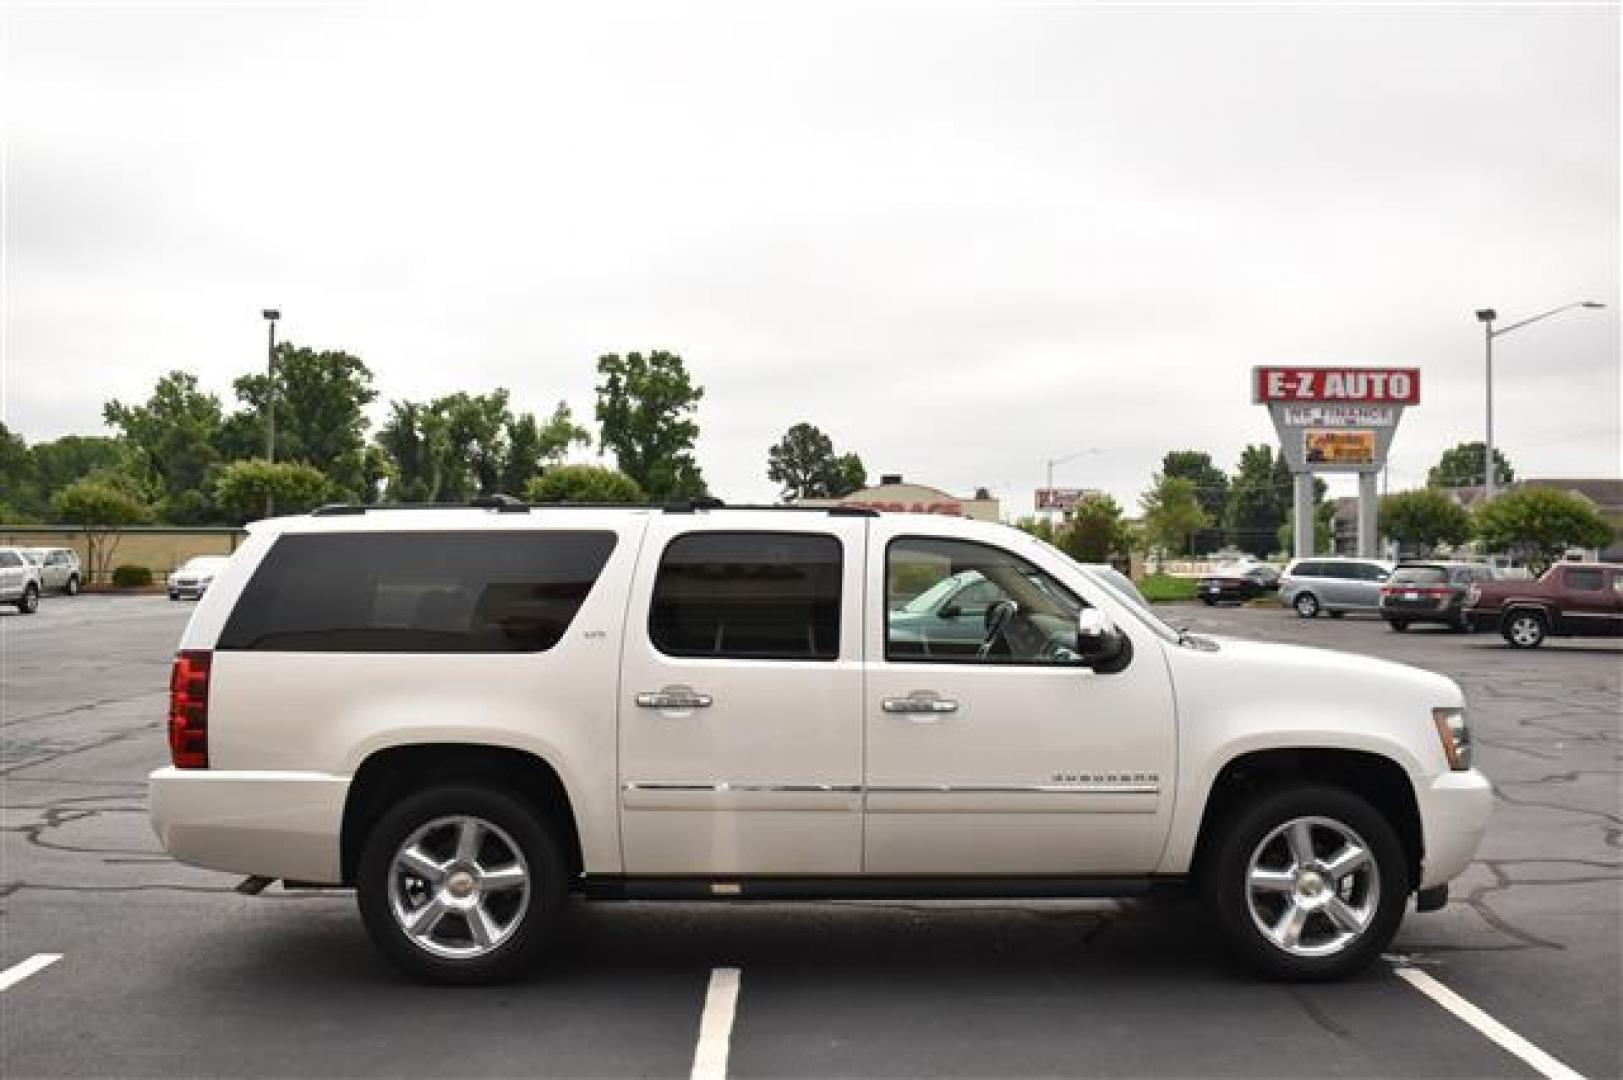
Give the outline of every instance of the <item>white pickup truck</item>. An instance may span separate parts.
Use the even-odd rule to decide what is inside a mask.
[[[684,900],[1103,896],[1189,891],[1204,899],[1236,953],[1266,974],[1297,979],[1335,978],[1367,964],[1392,937],[1413,894],[1421,911],[1437,908],[1476,850],[1490,810],[1490,784],[1473,768],[1460,688],[1434,673],[1334,652],[1192,636],[1167,626],[1112,579],[1011,528],[937,516],[699,505],[633,508],[529,506],[495,499],[470,508],[337,507],[257,524],[194,612],[174,664],[169,727],[173,764],[151,776],[151,818],[166,850],[186,863],[291,883],[355,886],[362,919],[378,947],[407,972],[434,982],[480,982],[515,976],[543,956],[567,896]],[[909,601],[950,576],[974,573],[984,595],[921,620],[899,614]]]

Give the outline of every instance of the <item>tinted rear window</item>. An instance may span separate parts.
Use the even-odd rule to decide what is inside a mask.
[[[1566,573],[1566,585],[1576,591],[1597,591],[1604,588],[1604,572],[1598,569],[1577,569],[1569,568]]]
[[[1442,567],[1401,567],[1394,571],[1390,579],[1391,583],[1438,584],[1448,583],[1448,572]]]
[[[496,653],[544,651],[559,643],[616,544],[613,532],[549,532],[404,533],[357,533],[282,536],[273,546],[246,587],[220,637],[217,649],[304,652]]]
[[[757,659],[833,660],[838,657],[842,562],[842,546],[836,537],[820,534],[702,532],[684,535],[672,541],[664,552],[654,590],[650,619],[650,638],[656,649],[673,656]]]

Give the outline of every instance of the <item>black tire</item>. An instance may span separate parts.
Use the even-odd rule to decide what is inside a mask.
[[[175,592],[169,592],[168,595],[169,600],[173,602],[178,602],[180,598],[179,594]]]
[[[1298,616],[1304,618],[1314,618],[1320,613],[1321,607],[1317,597],[1313,593],[1304,591],[1296,595],[1292,602],[1294,608]]]
[[[1391,629],[1396,632],[1404,632],[1408,630],[1410,623],[1406,620],[1394,619],[1388,621]]]
[[[511,980],[531,970],[555,933],[563,909],[569,881],[568,864],[552,827],[511,791],[464,784],[433,787],[406,797],[385,813],[367,836],[356,875],[357,902],[366,930],[374,943],[397,968],[420,981],[443,985],[481,985]],[[517,847],[528,869],[529,895],[508,936],[482,955],[460,958],[437,955],[415,941],[397,921],[391,900],[394,861],[398,848],[417,831],[441,818],[476,817],[505,833]]]
[[[69,576],[65,586],[65,594],[70,597],[75,596],[80,592],[80,582],[77,573]]]
[[[1382,953],[1402,921],[1411,887],[1406,856],[1393,825],[1364,799],[1342,788],[1303,784],[1262,792],[1223,820],[1201,883],[1203,897],[1236,957],[1266,976],[1291,981],[1320,981],[1346,977],[1366,967]],[[1324,818],[1351,830],[1366,846],[1378,875],[1378,885],[1367,898],[1375,903],[1368,922],[1359,934],[1338,951],[1319,956],[1304,956],[1288,951],[1265,934],[1252,914],[1248,877],[1252,855],[1272,832],[1299,818]],[[1316,927],[1330,927],[1326,916],[1321,916]]]
[[[1531,649],[1541,646],[1548,635],[1548,626],[1545,616],[1539,611],[1528,609],[1518,609],[1505,614],[1501,627],[1501,633],[1506,642],[1513,648]]]
[[[16,602],[16,606],[19,612],[24,615],[31,615],[37,612],[39,605],[40,594],[37,586],[31,583],[25,586],[23,594]]]
[[[1206,606],[1215,606],[1216,602],[1217,602],[1215,598],[1208,596],[1202,596],[1201,599]]]

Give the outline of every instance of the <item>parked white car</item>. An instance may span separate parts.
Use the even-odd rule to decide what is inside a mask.
[[[185,598],[200,599],[206,592],[221,569],[229,563],[230,556],[195,556],[167,576],[166,586],[169,599],[174,602]]]
[[[0,603],[15,606],[21,614],[34,614],[37,610],[42,589],[39,568],[26,557],[24,549],[16,547],[0,547]]]
[[[194,612],[173,667],[169,736],[173,765],[151,775],[151,819],[166,851],[184,862],[269,880],[355,886],[363,922],[378,947],[408,973],[436,982],[480,982],[513,976],[545,954],[567,897],[665,899],[1086,896],[1188,891],[1206,900],[1234,951],[1266,974],[1295,979],[1339,977],[1371,962],[1392,937],[1413,894],[1421,911],[1437,909],[1479,845],[1491,804],[1489,782],[1473,768],[1462,693],[1449,678],[1392,663],[1304,648],[1189,636],[1050,546],[1007,527],[937,516],[838,510],[509,507],[481,509],[336,508],[258,523]],[[971,571],[996,584],[976,640],[897,623],[888,601]]]
[[[39,569],[42,590],[59,591],[69,596],[77,595],[81,589],[83,576],[79,554],[72,548],[37,547],[24,549],[24,556]]]

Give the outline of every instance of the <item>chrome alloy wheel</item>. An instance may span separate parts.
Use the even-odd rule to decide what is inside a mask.
[[[1256,927],[1271,943],[1288,954],[1306,957],[1332,956],[1346,949],[1367,930],[1375,918],[1381,895],[1378,868],[1368,843],[1346,825],[1326,817],[1302,817],[1291,820],[1268,833],[1253,851],[1248,864],[1246,888],[1248,908]]]
[[[1522,647],[1533,647],[1542,641],[1544,631],[1543,626],[1538,616],[1530,614],[1519,614],[1510,621],[1507,633],[1513,644]]]
[[[417,829],[397,848],[390,868],[389,904],[398,926],[415,945],[436,956],[453,959],[472,959],[484,956],[503,944],[521,925],[530,900],[530,872],[520,848],[506,832],[490,822],[470,815],[438,818]]]

